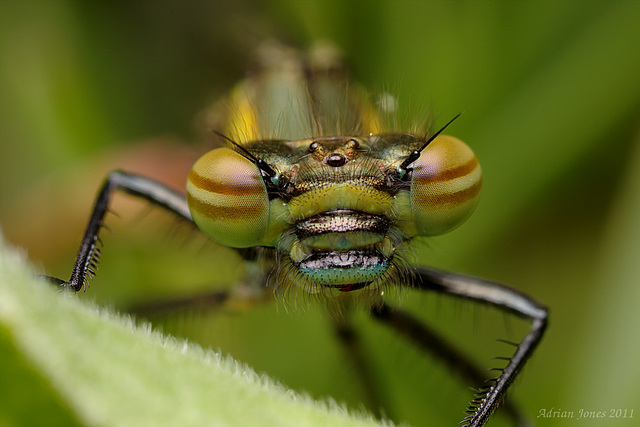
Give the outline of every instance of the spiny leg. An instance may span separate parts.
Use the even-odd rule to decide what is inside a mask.
[[[423,350],[437,357],[453,371],[460,375],[464,381],[479,389],[486,386],[489,379],[481,368],[448,341],[412,315],[398,308],[384,304],[372,308],[372,316],[388,326]],[[529,425],[521,415],[515,406],[509,400],[501,409],[515,420],[516,425],[521,426]]]
[[[527,295],[504,285],[484,279],[448,272],[425,268],[417,269],[414,287],[424,290],[433,290],[443,293],[491,305],[532,321],[531,327],[529,331],[518,345],[513,356],[509,360],[506,366],[492,384],[485,388],[471,403],[467,411],[469,415],[462,421],[463,426],[476,427],[484,425],[493,411],[503,399],[508,388],[540,342],[547,325],[548,309]]]
[[[70,288],[77,292],[84,287],[89,276],[94,275],[100,253],[100,243],[99,232],[103,226],[103,220],[108,208],[113,191],[118,189],[147,200],[173,213],[180,218],[193,223],[186,200],[184,195],[154,180],[120,171],[112,171],[108,176],[99,192],[77,256],[71,276],[67,282],[54,278],[48,278],[55,283],[64,287]]]

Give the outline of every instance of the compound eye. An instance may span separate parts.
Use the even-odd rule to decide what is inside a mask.
[[[205,154],[195,163],[190,172],[187,183],[187,201],[194,221],[201,230],[213,240],[227,246],[239,248],[259,245],[266,231],[269,218],[269,202],[266,188],[260,172],[253,162],[229,148],[217,148]]]
[[[481,187],[482,175],[481,169],[477,159],[472,151],[464,142],[451,136],[441,135],[434,139],[421,154],[419,158],[412,164],[410,197],[413,216],[419,235],[426,236],[442,234],[454,229],[465,221],[473,211],[478,201]]]

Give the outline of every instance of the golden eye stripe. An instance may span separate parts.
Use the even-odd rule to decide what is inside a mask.
[[[266,231],[269,218],[269,202],[264,182],[257,167],[250,161],[231,149],[225,148],[218,148],[207,153],[196,162],[189,175],[187,182],[187,201],[194,221],[202,231],[215,241],[231,247],[248,247],[258,245]]]
[[[482,178],[480,169],[476,168],[474,171],[462,177],[445,181],[438,181],[429,185],[429,190],[422,192],[414,197],[414,203],[430,209],[437,209],[440,205],[463,204],[478,197],[482,186]]]
[[[417,189],[414,193],[414,202],[428,209],[430,205],[461,203],[477,197],[481,188],[482,173],[478,160],[472,151],[461,141],[451,136],[443,135],[436,138],[422,154],[419,160],[414,163],[414,169],[412,179],[412,186]]]
[[[257,186],[252,183],[247,183],[232,181],[227,181],[223,183],[219,181],[202,176],[192,169],[189,174],[188,180],[195,188],[223,196],[242,196],[259,195],[263,191],[261,187]],[[257,174],[255,178],[260,178]]]
[[[225,197],[220,197],[219,195],[210,193],[206,194],[200,191],[195,190],[192,188],[188,188],[187,193],[187,201],[192,213],[195,211],[212,221],[217,220],[233,221],[237,222],[248,221],[252,221],[263,212],[264,207],[259,204],[246,204],[246,201],[240,197],[235,198]]]
[[[476,157],[474,156],[465,163],[457,165],[453,163],[449,168],[427,174],[419,174],[414,178],[414,182],[421,184],[449,181],[455,179],[468,175],[470,175],[479,168],[479,163]]]
[[[443,135],[436,138],[413,164],[410,200],[413,217],[418,235],[437,235],[450,231],[466,220],[473,211],[478,201],[482,183],[482,172],[478,161],[471,149],[461,141],[453,137]]]

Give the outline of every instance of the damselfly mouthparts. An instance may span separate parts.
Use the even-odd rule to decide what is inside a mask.
[[[61,286],[79,291],[95,271],[99,250],[99,234],[113,191],[119,189],[154,203],[191,222],[214,241],[237,250],[249,262],[261,265],[263,277],[255,280],[256,291],[285,299],[290,294],[312,295],[331,304],[337,318],[356,303],[364,305],[374,317],[417,345],[443,359],[479,390],[462,423],[469,426],[482,426],[505,396],[506,391],[542,338],[547,322],[547,309],[526,295],[502,285],[482,279],[425,268],[412,268],[403,255],[413,238],[443,234],[463,223],[476,207],[481,185],[481,169],[473,152],[461,140],[440,134],[453,120],[435,132],[403,132],[395,127],[388,101],[375,107],[358,86],[348,84],[337,50],[322,45],[304,55],[273,43],[260,47],[257,62],[248,79],[235,88],[229,98],[217,105],[210,125],[221,146],[205,154],[194,165],[187,178],[186,196],[151,179],[119,171],[111,172],[100,190],[69,281],[55,280]],[[444,293],[494,306],[532,321],[532,326],[496,378],[489,379],[466,358],[409,314],[385,302],[385,290],[407,286]],[[354,332],[345,320],[335,322],[347,347]],[[505,406],[517,423],[523,420],[508,402]],[[210,305],[225,305],[224,293]]]

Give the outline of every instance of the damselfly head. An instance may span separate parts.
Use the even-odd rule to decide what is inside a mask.
[[[323,73],[314,69],[312,61],[303,61],[284,50],[278,57],[289,65],[263,66],[261,74],[253,75],[233,92],[222,137],[228,144],[204,155],[193,167],[187,185],[187,197],[194,222],[212,239],[225,245],[238,248],[256,246],[274,248],[274,277],[276,288],[301,289],[310,294],[363,291],[373,296],[408,273],[403,255],[406,244],[415,237],[441,234],[455,228],[469,216],[477,203],[481,182],[481,170],[473,153],[461,140],[440,134],[446,126],[427,137],[385,129],[381,117],[388,112],[389,100],[376,108],[356,85],[347,86],[341,74]],[[329,66],[326,59],[322,65],[327,69],[341,69]]]

